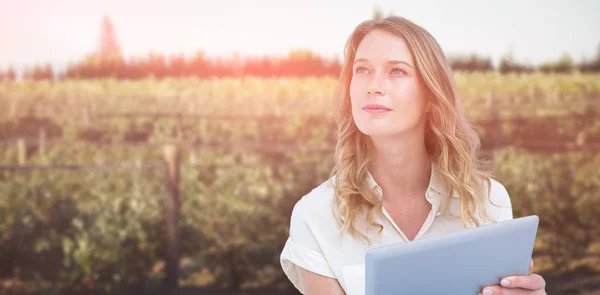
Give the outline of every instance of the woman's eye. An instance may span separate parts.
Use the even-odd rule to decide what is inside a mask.
[[[391,74],[396,75],[405,74],[403,75],[407,74],[406,71],[403,70],[399,68],[393,68],[390,72]]]
[[[367,68],[363,67],[357,67],[355,71],[357,73],[363,73],[368,72]]]

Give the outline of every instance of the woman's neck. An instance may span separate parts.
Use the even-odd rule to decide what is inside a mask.
[[[411,139],[394,140],[382,139],[371,139],[376,151],[376,155],[371,165],[370,172],[375,180],[384,191],[394,192],[392,198],[401,198],[404,196],[408,197],[421,194],[429,185],[431,174],[431,161],[422,138],[414,137]]]

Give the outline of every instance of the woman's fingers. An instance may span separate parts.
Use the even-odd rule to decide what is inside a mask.
[[[508,277],[501,280],[502,287],[509,288],[520,288],[530,290],[534,290],[545,289],[546,283],[542,276],[535,274],[531,274],[527,276],[518,276]]]
[[[531,260],[529,270],[529,274],[531,274],[533,270],[534,266],[534,262],[532,258]]]

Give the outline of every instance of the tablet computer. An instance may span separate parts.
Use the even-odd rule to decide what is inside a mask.
[[[501,279],[507,276],[528,274],[539,221],[539,216],[532,215],[482,226],[444,235],[395,244],[371,248],[365,253],[365,281],[366,295],[406,294],[448,294],[475,295],[480,293],[484,286],[499,285]]]

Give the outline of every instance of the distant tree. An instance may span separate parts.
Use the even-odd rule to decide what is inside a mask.
[[[27,80],[52,80],[54,77],[54,75],[52,67],[49,63],[44,65],[37,65],[32,68],[25,69],[23,74],[23,78]]]
[[[176,77],[187,76],[190,74],[185,56],[184,56],[180,54],[178,55],[170,55],[168,59],[168,76]]]
[[[560,58],[557,63],[557,70],[561,72],[570,72],[574,70],[574,63],[569,53],[564,53]]]
[[[11,81],[15,81],[16,79],[16,72],[13,66],[9,66],[9,67],[5,75],[6,80]]]
[[[313,76],[321,76],[326,75],[329,71],[329,67],[323,59],[323,58],[310,50],[302,49],[297,49],[289,51],[287,59],[281,65],[281,73],[286,76],[298,76],[302,77]]]
[[[115,35],[115,31],[112,22],[108,16],[104,16],[102,20],[101,27],[97,47],[95,51],[85,56],[83,60],[74,64],[70,64],[61,78],[86,78],[113,77],[124,78],[128,77],[128,66],[125,61]]]
[[[490,57],[482,57],[474,53],[473,53],[469,55],[457,55],[449,56],[449,61],[450,65],[453,70],[462,71],[489,71],[493,70],[493,66]]]
[[[209,61],[207,57],[203,51],[198,51],[190,60],[188,64],[189,70],[191,74],[197,77],[207,77],[211,74],[213,66]]]
[[[162,53],[151,51],[148,55],[148,60],[147,60],[150,72],[153,76],[160,79],[160,78],[164,78],[167,74],[168,69],[167,68],[167,62],[165,57]]]
[[[372,15],[373,20],[379,20],[383,19],[383,13],[380,8],[375,7],[373,13],[373,17]]]
[[[538,67],[541,72],[551,73],[555,72],[556,73],[567,73],[572,72],[575,68],[574,62],[571,57],[567,52],[561,55],[558,61],[552,62],[543,63]]]
[[[112,60],[123,60],[121,49],[117,41],[114,27],[111,20],[108,16],[104,16],[102,20],[100,36],[99,35],[97,53],[98,57],[102,62]]]
[[[595,56],[591,59],[589,59],[583,58],[582,62],[577,66],[581,72],[600,72],[600,44],[599,42]]]
[[[0,70],[0,82],[3,81],[10,81],[8,77],[8,69],[5,73],[3,70]]]
[[[504,73],[513,72],[514,70],[514,63],[515,65],[514,59],[511,53],[509,53],[501,57],[499,64],[499,71],[504,74]]]
[[[0,81],[15,81],[16,79],[16,72],[13,66],[9,66],[6,71],[0,70]]]
[[[516,73],[531,72],[533,71],[533,67],[517,62],[512,53],[513,52],[510,52],[501,57],[498,69],[498,71],[504,74],[513,72]]]

